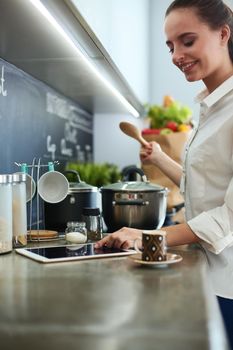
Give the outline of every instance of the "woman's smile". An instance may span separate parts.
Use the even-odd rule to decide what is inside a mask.
[[[183,71],[181,72],[187,73],[193,70],[193,69],[196,65],[198,61],[196,60],[197,61],[187,62],[186,62],[178,64],[179,68]]]

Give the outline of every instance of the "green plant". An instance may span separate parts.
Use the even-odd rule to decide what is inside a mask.
[[[65,170],[77,170],[82,181],[84,181],[89,184],[94,186],[101,187],[101,186],[116,182],[121,178],[121,173],[117,166],[113,164],[105,163],[101,164],[95,163],[82,163],[68,162]],[[67,176],[70,181],[70,176]]]

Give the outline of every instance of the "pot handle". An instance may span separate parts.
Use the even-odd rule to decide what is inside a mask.
[[[63,172],[66,174],[71,174],[75,175],[76,178],[78,183],[81,183],[82,182],[79,175],[78,171],[74,170],[67,170]]]
[[[134,173],[138,173],[140,175],[143,182],[148,182],[147,178],[142,169],[138,168],[134,166],[129,167],[125,168],[122,172],[122,181],[129,181],[129,176]]]

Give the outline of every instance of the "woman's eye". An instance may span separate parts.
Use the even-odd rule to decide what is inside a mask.
[[[193,41],[188,41],[184,43],[184,46],[189,47],[193,45],[194,41],[192,40]]]
[[[170,48],[169,51],[169,53],[173,53],[174,52],[174,48]]]

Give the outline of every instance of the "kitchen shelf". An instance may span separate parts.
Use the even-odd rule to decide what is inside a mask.
[[[127,109],[93,72],[85,63],[74,47],[66,40],[62,36],[32,4],[30,0],[0,0],[1,19],[0,24],[0,57],[5,60],[45,83],[76,102],[83,108],[91,113],[129,113]],[[145,113],[143,106],[107,52],[72,2],[72,0],[40,0],[56,20],[63,28],[75,44],[94,65],[104,78],[110,82],[138,112],[141,116]]]

